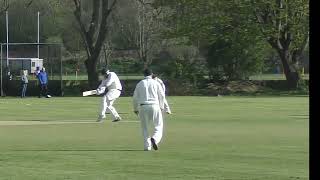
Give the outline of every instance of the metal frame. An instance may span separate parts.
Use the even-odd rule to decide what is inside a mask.
[[[3,67],[2,62],[3,64],[2,57],[2,52],[3,54],[2,50],[2,46],[1,44],[1,48],[0,55],[1,53],[0,58],[1,64],[0,62],[1,66],[0,64],[1,68],[0,67],[1,71],[1,75],[0,73],[1,79],[0,78],[1,83],[1,87],[0,85],[1,90],[0,94],[2,98],[3,94],[3,75],[2,77],[3,72],[2,67]]]
[[[7,10],[5,14],[6,20],[6,43],[0,43],[1,49],[0,57],[1,65],[1,88],[1,96],[3,96],[3,68],[3,48],[2,46],[6,45],[6,67],[10,66],[9,65],[9,60],[13,58],[9,58],[9,46],[11,45],[15,46],[16,45],[28,45],[28,46],[32,45],[36,45],[37,47],[37,57],[40,58],[40,46],[43,45],[48,45],[48,47],[51,45],[55,46],[59,46],[60,62],[60,71],[61,91],[61,95],[63,96],[64,92],[63,94],[62,72],[62,44],[56,43],[40,43],[40,13],[38,10],[37,15],[37,43],[10,43],[9,40],[9,14]],[[19,58],[15,58],[13,59],[17,59]]]
[[[37,46],[40,50],[40,46],[54,46],[58,48],[60,59],[60,80],[61,92],[61,96],[65,95],[64,94],[63,87],[63,78],[62,57],[62,44],[58,43],[0,43],[0,59],[1,63],[0,67],[1,71],[0,77],[1,75],[1,86],[0,84],[1,92],[1,96],[3,96],[3,46],[5,46],[9,49],[8,47],[11,45],[16,46],[22,45],[31,46]],[[8,67],[10,59],[25,59],[29,57],[11,58],[9,56],[8,50],[7,52],[6,53],[8,57],[6,60],[6,67]]]

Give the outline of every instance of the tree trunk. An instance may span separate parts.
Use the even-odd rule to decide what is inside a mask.
[[[144,66],[144,69],[148,69],[149,65],[149,62],[146,56],[147,55],[142,55],[141,58],[142,61]]]
[[[144,62],[144,69],[148,69],[149,65],[147,62]]]
[[[87,59],[85,62],[86,67],[87,71],[89,86],[92,89],[96,89],[99,84],[99,73],[97,71],[96,65],[93,60]]]
[[[300,77],[297,71],[293,68],[291,68],[289,63],[291,58],[288,51],[283,51],[285,52],[279,52],[281,61],[283,66],[283,70],[286,77],[287,84],[289,89],[296,89],[298,87],[298,83],[300,79]]]
[[[93,10],[90,23],[84,22],[82,20],[82,7],[81,0],[74,0],[75,7],[74,14],[79,25],[81,34],[83,39],[87,54],[87,60],[85,61],[85,65],[87,70],[88,78],[89,85],[91,89],[97,88],[99,81],[99,74],[97,71],[97,67],[98,59],[100,58],[100,54],[107,36],[108,28],[108,18],[110,14],[115,6],[117,0],[109,1],[111,0],[93,0],[92,3]]]

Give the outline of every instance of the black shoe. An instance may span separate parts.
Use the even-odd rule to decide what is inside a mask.
[[[121,120],[121,117],[118,117],[118,118],[112,121],[113,122],[117,122]]]
[[[151,140],[151,143],[154,150],[158,150],[158,147],[156,143],[154,138],[149,139]]]

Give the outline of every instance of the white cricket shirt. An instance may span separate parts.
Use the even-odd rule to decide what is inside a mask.
[[[108,78],[106,78],[106,79],[102,81],[97,90],[99,94],[102,94],[106,89],[107,88],[109,90],[113,89],[122,90],[122,86],[120,81],[118,77],[114,72],[110,72],[108,76]]]
[[[158,104],[162,110],[163,108],[164,110],[164,101],[165,95],[163,90],[160,84],[156,80],[152,79],[152,76],[149,76],[145,78],[146,79],[140,81],[136,86],[135,91],[134,89],[133,101],[134,111],[138,111],[138,109],[139,105],[144,104]]]

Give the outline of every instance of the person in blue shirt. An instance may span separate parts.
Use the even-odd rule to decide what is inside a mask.
[[[40,86],[40,90],[39,97],[40,98],[43,96],[47,97],[45,98],[49,98],[51,97],[48,92],[48,76],[46,72],[44,66],[40,71],[40,72],[37,77],[38,77],[39,82]]]
[[[34,73],[37,78],[38,76],[38,75],[40,72],[40,67],[38,66],[37,65],[36,70]]]

